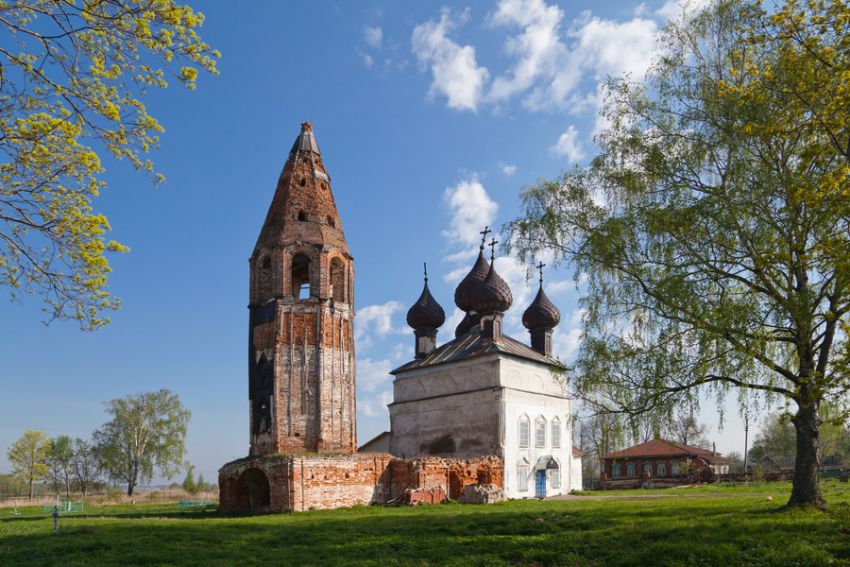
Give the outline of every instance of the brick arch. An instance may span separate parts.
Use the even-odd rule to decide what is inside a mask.
[[[275,296],[277,285],[277,265],[275,254],[271,251],[266,250],[262,252],[255,258],[253,267],[253,293],[255,302],[263,302]]]
[[[283,295],[288,295],[294,298],[298,298],[298,290],[293,288],[293,262],[300,256],[304,256],[309,262],[307,270],[307,276],[310,286],[310,296],[318,295],[319,291],[319,273],[321,269],[319,255],[314,247],[304,246],[286,248],[283,260],[283,284],[282,288]]]
[[[257,468],[249,468],[240,474],[237,480],[236,487],[238,508],[245,510],[260,511],[264,511],[268,509],[270,504],[270,485],[268,479],[263,471]]]

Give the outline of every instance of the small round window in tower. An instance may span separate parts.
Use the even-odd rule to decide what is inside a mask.
[[[298,221],[307,221],[308,219],[307,212],[302,210],[300,212],[299,210],[297,217]]]
[[[327,223],[330,227],[334,227],[335,229],[335,221],[331,216],[327,216]]]

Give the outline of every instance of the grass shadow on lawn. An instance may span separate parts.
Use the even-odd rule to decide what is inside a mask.
[[[840,505],[838,513],[782,509],[783,504],[746,496],[734,499],[667,499],[651,501],[513,502],[489,506],[448,505],[412,508],[361,507],[343,510],[282,515],[229,517],[180,513],[170,517],[157,514],[67,517],[60,535],[50,534],[50,521],[0,526],[0,555],[11,564],[68,565],[345,565],[607,565],[850,565],[850,544],[842,532],[848,525],[847,504]]]

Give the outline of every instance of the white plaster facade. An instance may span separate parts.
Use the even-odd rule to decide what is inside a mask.
[[[547,497],[567,493],[573,489],[581,489],[581,462],[572,452],[571,403],[564,386],[548,365],[503,353],[492,353],[473,358],[396,372],[393,403],[389,405],[391,424],[390,453],[399,456],[437,455],[463,457],[491,454],[503,459],[505,466],[504,487],[508,498],[526,498],[538,496],[538,473],[546,478],[539,481]],[[521,433],[523,419],[528,425],[528,443]],[[543,426],[542,435],[535,435],[538,422]]]

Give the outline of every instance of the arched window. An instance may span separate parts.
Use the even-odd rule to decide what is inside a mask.
[[[345,302],[345,266],[339,258],[335,258],[331,261],[330,268],[330,294],[335,302]]]
[[[561,485],[561,475],[560,462],[559,464],[556,459],[555,461],[559,466],[556,468],[547,468],[548,481],[550,485],[553,489],[559,489]]]
[[[308,216],[306,211],[302,210],[300,210],[297,215],[298,222],[299,221],[306,221],[308,220]]]
[[[306,178],[303,178],[303,176],[300,180],[300,186],[302,187],[306,186]]]
[[[305,254],[297,254],[292,258],[291,267],[291,292],[292,296],[301,299],[309,299],[311,295],[310,278],[310,260]]]
[[[528,448],[530,444],[530,426],[529,419],[526,415],[519,418],[519,428],[518,432],[519,440],[519,448]]]
[[[546,433],[546,420],[541,416],[536,419],[535,424],[535,447],[540,448],[545,447]]]
[[[332,216],[328,215],[326,218],[327,223],[330,227],[335,228],[335,221]]]
[[[551,424],[551,443],[553,448],[561,448],[561,423],[559,418],[555,417]]]
[[[523,492],[528,491],[529,465],[527,460],[523,459],[518,463],[517,468],[517,483],[518,491]]]

